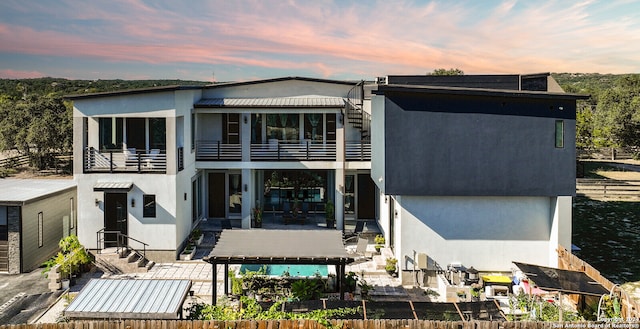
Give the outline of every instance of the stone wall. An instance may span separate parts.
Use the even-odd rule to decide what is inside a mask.
[[[19,274],[21,270],[20,243],[20,233],[21,211],[21,206],[7,206],[8,217],[7,215],[8,223],[8,260],[9,264],[8,273],[11,274]]]

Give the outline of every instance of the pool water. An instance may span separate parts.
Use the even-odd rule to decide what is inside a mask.
[[[266,266],[266,275],[275,276],[283,276],[283,273],[287,271],[289,272],[289,276],[296,277],[312,277],[319,273],[323,277],[328,276],[329,270],[327,265],[292,265],[282,264],[260,265],[251,265],[243,264],[240,268],[240,273],[243,273],[247,271],[257,272]]]

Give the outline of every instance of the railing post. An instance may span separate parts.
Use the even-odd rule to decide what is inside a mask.
[[[361,157],[361,161],[364,161],[365,158],[364,153],[364,140],[361,140],[360,143],[360,149]]]
[[[140,153],[136,153],[137,161],[138,173],[142,172],[141,171],[141,155]]]
[[[306,159],[309,160],[310,160],[310,144],[309,146],[310,142],[308,141],[306,141]]]
[[[114,164],[113,159],[113,151],[109,151],[110,159],[109,157],[110,164],[109,162],[110,173],[114,173],[113,172],[114,167],[113,169]]]
[[[221,141],[218,140],[217,143],[217,160],[220,160],[220,156],[221,154],[220,149],[221,145]]]
[[[277,160],[280,160],[280,144],[278,141],[277,148]]]

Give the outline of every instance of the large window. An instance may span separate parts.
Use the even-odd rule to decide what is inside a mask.
[[[153,149],[166,150],[166,118],[99,118],[99,148],[102,150],[122,150],[125,144],[127,148],[134,148],[138,151],[142,152]]]
[[[323,139],[323,114],[319,113],[310,113],[304,115],[304,139],[309,141],[322,143]]]
[[[283,142],[297,142],[299,139],[299,114],[292,114],[281,113],[277,114],[266,114],[266,127],[267,139],[277,139]]]
[[[264,171],[264,199],[262,203],[267,209],[282,210],[282,205],[286,202],[305,202],[312,205],[311,209],[316,209],[313,206],[319,204],[324,204],[328,198],[327,194],[330,189],[328,182],[329,177],[328,171],[320,170],[285,170],[281,171]]]
[[[102,150],[122,149],[123,145],[123,118],[99,118],[99,148]]]
[[[555,123],[555,147],[558,148],[563,148],[564,146],[564,121],[562,120],[557,120]]]
[[[145,195],[147,194],[143,195],[143,217],[156,217],[156,204],[155,195]]]

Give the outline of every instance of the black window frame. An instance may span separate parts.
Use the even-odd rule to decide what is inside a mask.
[[[155,218],[157,214],[156,210],[157,206],[155,194],[143,194],[143,218]]]

